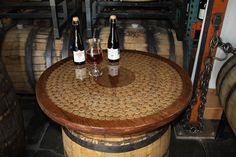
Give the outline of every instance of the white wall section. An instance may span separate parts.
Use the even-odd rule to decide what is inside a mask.
[[[236,0],[229,0],[228,3],[225,16],[223,23],[221,34],[222,41],[231,43],[234,48],[236,48]],[[209,88],[216,88],[216,86],[215,84],[218,73],[221,67],[225,61],[219,61],[215,60],[211,76],[211,79],[209,84]],[[216,56],[221,58],[225,56],[225,55],[222,50],[218,48],[216,54]]]

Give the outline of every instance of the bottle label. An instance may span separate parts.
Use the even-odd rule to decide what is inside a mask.
[[[82,67],[84,68],[77,68],[75,69],[75,73],[76,79],[84,80],[86,77],[86,67]]]
[[[77,50],[79,51],[73,51],[74,62],[78,63],[86,61],[85,60],[85,51],[83,50],[84,51]]]
[[[199,9],[199,13],[198,17],[199,19],[203,19],[205,14],[205,9]]]
[[[120,59],[120,53],[119,49],[115,49],[111,48],[110,50],[108,47],[108,59],[112,60],[116,60]]]
[[[119,72],[119,65],[109,65],[108,68],[108,72],[110,76],[115,77],[113,76],[118,76]]]

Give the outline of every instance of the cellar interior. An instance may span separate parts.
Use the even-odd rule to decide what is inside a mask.
[[[236,76],[236,50],[235,27],[236,1],[232,0],[7,0],[0,0],[0,7],[0,157],[107,157],[211,157],[234,157],[236,153],[236,102],[235,98]],[[90,70],[94,65],[102,68],[103,64],[113,65],[119,64],[119,82],[106,83],[110,78],[105,77],[109,70],[101,69],[102,73],[98,76],[94,76]],[[89,60],[88,56],[89,38],[99,38],[99,44],[95,45],[102,49],[102,59]],[[110,49],[117,51],[121,57],[114,63],[106,55]],[[75,51],[83,52],[86,57],[85,63],[75,63]],[[154,107],[162,103],[168,105],[169,101],[173,105],[169,107]],[[112,47],[113,42],[118,42],[118,48]],[[78,49],[78,39],[83,45]],[[85,65],[88,72],[81,72]],[[112,21],[110,15],[115,15],[116,19]],[[76,26],[74,17],[79,17]],[[70,71],[72,71],[72,81],[70,82]],[[122,108],[127,102],[131,104]],[[170,85],[164,84],[170,80]],[[94,106],[87,106],[91,102]],[[120,116],[116,122],[116,115]],[[119,141],[121,136],[123,141]]]

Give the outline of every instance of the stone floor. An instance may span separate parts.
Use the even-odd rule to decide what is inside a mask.
[[[26,147],[24,157],[63,157],[63,147],[60,126],[55,123],[48,118],[40,109],[34,96],[30,96],[24,97],[20,96],[20,103],[23,111],[24,121],[26,136]],[[215,140],[180,140],[175,138],[174,134],[173,134],[170,147],[170,157],[236,157],[236,138],[228,128],[222,135],[221,139]]]

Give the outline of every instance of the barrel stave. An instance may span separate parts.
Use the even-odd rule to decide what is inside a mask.
[[[14,27],[5,33],[5,37],[2,44],[1,55],[3,62],[5,65],[8,73],[12,81],[17,93],[34,93],[34,83],[30,82],[31,79],[37,81],[41,75],[47,68],[49,65],[53,64],[62,59],[62,53],[65,53],[66,57],[69,54],[62,51],[68,51],[69,44],[65,43],[70,41],[64,41],[64,36],[70,36],[70,31],[66,30],[63,33],[62,37],[59,39],[54,39],[51,27],[41,27],[39,28],[25,25],[22,29],[18,29]],[[51,60],[51,64],[47,64],[46,60]],[[29,65],[29,59],[33,60],[32,61],[32,65]],[[33,74],[28,74],[31,73],[30,69],[32,69]],[[50,39],[53,42],[49,42]],[[52,59],[48,59],[49,56]],[[26,57],[26,52],[28,53]],[[30,39],[30,41],[27,40]]]
[[[228,102],[226,111],[226,115],[228,119],[228,121],[235,135],[236,133],[236,89],[233,89],[231,94],[228,99]]]
[[[92,156],[96,155],[98,157],[131,157],[135,156],[142,157],[167,157],[169,148],[171,132],[170,127],[167,126],[164,130],[160,129],[161,130],[158,134],[158,136],[155,136],[155,131],[147,133],[131,135],[120,136],[94,135],[81,133],[77,134],[78,133],[73,133],[73,138],[64,128],[62,131],[64,150],[66,157],[76,157],[78,156],[83,157]],[[147,141],[154,137],[156,138],[150,143]],[[140,148],[140,142],[142,146]],[[88,143],[87,145],[84,143]]]

